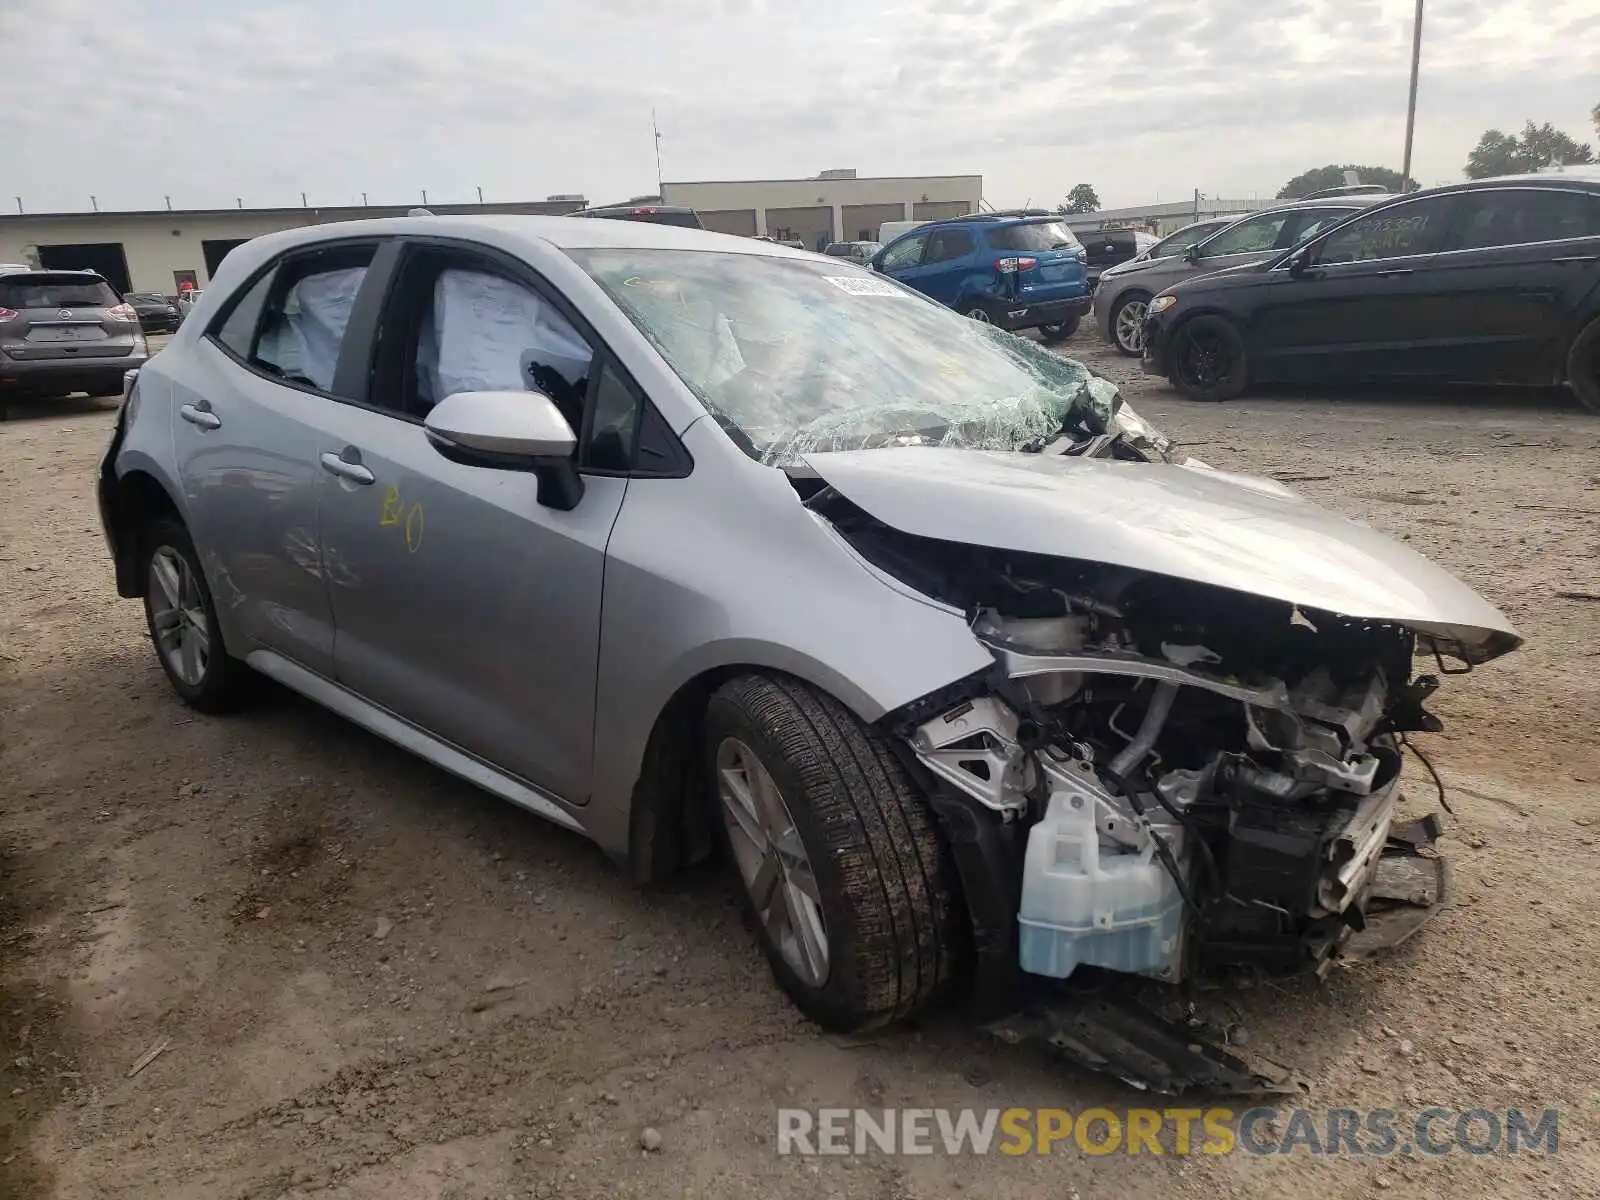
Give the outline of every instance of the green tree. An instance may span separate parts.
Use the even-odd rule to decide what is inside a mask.
[[[1102,206],[1094,186],[1086,183],[1081,183],[1074,186],[1066,196],[1066,203],[1058,210],[1065,214],[1078,214],[1095,212]]]
[[[1464,173],[1470,180],[1536,171],[1556,164],[1581,164],[1594,162],[1591,145],[1577,142],[1548,123],[1538,126],[1528,120],[1520,137],[1492,129],[1485,132],[1469,156]]]
[[[1326,166],[1309,170],[1291,179],[1277,194],[1278,199],[1297,199],[1317,191],[1346,185],[1346,172],[1354,172],[1362,183],[1379,185],[1395,193],[1402,191],[1402,180],[1399,172],[1386,168],[1346,164]],[[1416,182],[1412,180],[1409,188],[1416,188]]]

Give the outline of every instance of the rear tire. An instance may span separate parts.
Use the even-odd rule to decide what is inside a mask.
[[[1567,364],[1567,380],[1580,403],[1590,411],[1600,413],[1600,319],[1596,319],[1581,331],[1570,349]]]
[[[1248,355],[1241,332],[1233,322],[1222,316],[1204,313],[1186,321],[1173,329],[1168,342],[1169,381],[1188,399],[1206,402],[1228,401],[1243,392],[1249,380]]]
[[[1074,316],[1067,320],[1059,323],[1040,326],[1040,333],[1043,341],[1047,344],[1058,344],[1072,337],[1078,329],[1081,322],[1081,316]]]
[[[993,316],[986,304],[980,301],[968,299],[962,301],[956,306],[956,310],[969,319],[984,324],[995,324]]]
[[[776,980],[801,1011],[832,1031],[862,1030],[900,1020],[927,1006],[952,979],[959,942],[959,900],[953,869],[930,807],[884,739],[834,700],[787,676],[748,675],[731,680],[713,695],[706,711],[704,752],[720,841],[740,871],[743,897]],[[810,914],[821,925],[822,971],[792,929]],[[773,813],[765,839],[748,818]],[[794,917],[786,929],[780,907]],[[741,795],[755,800],[739,811]]]
[[[187,705],[207,714],[234,711],[250,698],[254,677],[247,665],[227,655],[213,600],[192,541],[183,523],[173,518],[162,518],[151,523],[144,532],[141,551],[145,610],[153,647],[174,691]]]

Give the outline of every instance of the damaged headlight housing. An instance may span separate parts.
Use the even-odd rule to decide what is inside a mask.
[[[1156,297],[1150,301],[1146,311],[1147,316],[1159,315],[1168,311],[1178,303],[1178,297],[1171,294],[1164,294]]]

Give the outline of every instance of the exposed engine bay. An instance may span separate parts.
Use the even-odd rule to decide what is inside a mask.
[[[1004,902],[968,896],[976,918],[1010,904],[1016,962],[1027,974],[1062,980],[1089,966],[1176,983],[1220,967],[1281,972],[1323,971],[1345,943],[1364,928],[1379,865],[1394,828],[1404,733],[1441,727],[1422,707],[1439,681],[1411,674],[1418,635],[1401,626],[1361,620],[1148,572],[909,536],[885,525],[825,488],[810,501],[869,563],[925,595],[960,608],[996,660],[993,672],[902,713],[901,730],[925,776],[938,781],[946,821],[1010,846],[1016,879]],[[980,817],[952,813],[953,795]]]

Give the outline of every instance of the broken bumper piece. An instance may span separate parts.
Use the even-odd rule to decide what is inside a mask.
[[[1175,1095],[1191,1092],[1244,1096],[1294,1093],[1298,1086],[1292,1070],[1220,1044],[1196,1021],[1166,1018],[1143,1001],[1151,986],[1132,979],[1104,975],[1091,985],[1075,980],[1040,988],[1023,1010],[988,1025],[991,1032],[1010,1044],[1042,1040],[1074,1064],[1118,1078],[1137,1089]],[[1449,863],[1433,847],[1440,830],[1438,817],[1430,816],[1392,828],[1359,906],[1351,906],[1357,926],[1336,953],[1339,960],[1359,959],[1394,948],[1405,941],[1449,902],[1451,882]]]

